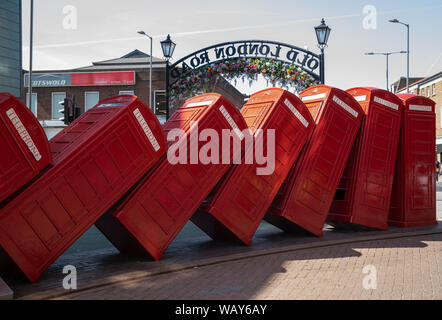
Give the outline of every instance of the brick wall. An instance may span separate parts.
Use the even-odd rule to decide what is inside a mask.
[[[441,137],[442,137],[442,122],[441,124],[442,117],[441,113],[442,103],[442,81],[440,81],[436,83],[436,93],[434,96],[430,94],[430,98],[436,103],[436,136]]]

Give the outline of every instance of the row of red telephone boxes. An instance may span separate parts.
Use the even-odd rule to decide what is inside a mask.
[[[119,96],[103,100],[49,141],[36,118],[20,101],[7,94],[0,94],[0,180],[0,242],[2,261],[13,262],[33,283],[75,241],[94,223],[121,252],[144,254],[158,260],[189,219],[214,239],[239,241],[249,246],[262,219],[288,232],[302,229],[321,237],[325,220],[334,225],[347,224],[383,229],[390,225],[403,227],[435,224],[435,119],[434,102],[424,97],[412,95],[396,95],[384,90],[372,88],[355,88],[345,91],[320,84],[301,92],[299,97],[277,87],[254,93],[240,111],[222,95],[210,93],[191,98],[162,126],[149,108],[134,96]],[[216,134],[211,137],[222,147],[210,149],[211,155],[229,158],[219,163],[191,162],[193,155],[188,151],[186,163],[172,164],[167,155],[171,148],[201,151],[210,139],[192,140],[177,136],[174,129],[180,129],[186,137],[193,134],[196,123],[199,130],[209,129]],[[269,137],[262,132],[274,128],[275,140],[275,168],[270,174],[258,175],[255,170],[261,166],[256,162],[234,161],[238,159],[254,159],[259,145],[251,148],[246,135],[262,139],[261,152],[265,153]],[[223,130],[231,130],[230,142],[236,140],[238,147],[221,139]],[[175,141],[166,139],[169,133],[176,136]]]

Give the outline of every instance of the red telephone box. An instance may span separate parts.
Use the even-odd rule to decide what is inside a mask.
[[[397,94],[403,103],[403,115],[401,124],[400,135],[392,193],[388,225],[400,227],[407,227],[437,224],[436,215],[435,164],[435,142],[436,138],[435,129],[435,102],[430,99],[421,96],[410,94]]]
[[[52,162],[52,157],[50,151],[48,140],[44,131],[37,119],[27,107],[22,102],[12,95],[8,93],[0,93],[0,149],[2,153],[0,160],[0,203],[35,177]]]
[[[246,105],[240,111],[254,136],[255,146],[249,147],[241,164],[235,165],[231,168],[220,184],[192,218],[192,221],[212,238],[224,240],[238,239],[247,245],[251,244],[252,238],[285,178],[315,126],[313,119],[304,104],[294,95],[287,91],[277,88],[272,88],[260,91],[252,95]],[[263,135],[261,140],[265,148],[267,144],[269,129],[274,130],[275,136],[274,150],[267,149],[266,154],[273,153],[275,158],[274,170],[264,175],[257,174],[257,168],[261,166],[255,161],[247,164],[245,158],[253,159],[254,154],[260,146],[257,144],[259,135]]]
[[[283,187],[279,192],[266,216],[265,220],[286,231],[298,231],[299,227],[321,237],[323,227],[331,205],[334,195],[359,128],[363,113],[362,108],[351,95],[339,89],[323,85],[318,85],[307,89],[300,93],[300,97],[309,110],[316,122],[316,126],[309,141],[305,146],[302,152]]]
[[[0,245],[7,254],[32,282],[36,281],[49,266],[104,213],[122,197],[158,160],[166,150],[165,138],[160,123],[150,109],[134,96],[120,96],[102,100],[99,104],[82,115],[70,125],[49,141],[54,161],[54,165],[47,170],[34,182],[5,205],[0,212]]]
[[[143,178],[137,186],[117,208],[104,216],[95,224],[121,252],[149,255],[158,261],[166,249],[203,201],[230,167],[233,159],[239,158],[244,147],[244,135],[242,131],[248,127],[238,109],[220,94],[208,93],[187,100],[184,105],[173,114],[164,127],[166,134],[175,136],[179,133],[181,139],[169,141],[169,147],[168,156],[163,158],[148,175]],[[212,155],[216,156],[221,160],[224,152],[230,150],[230,157],[224,161],[213,161],[203,162],[200,156],[206,145],[201,136],[210,132],[214,133],[211,140],[219,144],[218,150],[212,149]],[[231,134],[231,139],[240,143],[238,148],[234,148],[234,144],[227,144],[222,139],[223,131]],[[183,162],[176,162],[175,156],[180,154],[184,152]]]
[[[353,88],[346,91],[359,102],[365,115],[362,121],[360,129],[333,201],[328,218],[334,223],[347,223],[380,229],[388,229],[388,214],[390,205],[391,189],[393,180],[396,158],[402,109],[402,102],[397,96],[385,90],[373,88]]]

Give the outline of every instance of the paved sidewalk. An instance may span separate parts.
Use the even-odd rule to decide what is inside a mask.
[[[234,298],[244,290],[249,290],[242,298],[261,298],[260,292],[266,292],[269,298],[274,297],[265,290],[273,288],[271,284],[280,276],[296,279],[300,267],[298,263],[305,261],[307,268],[312,268],[311,276],[315,274],[317,269],[307,258],[313,256],[312,261],[322,260],[325,266],[330,266],[330,270],[324,270],[326,275],[339,269],[337,266],[343,258],[346,262],[349,258],[366,257],[357,248],[368,248],[368,255],[378,251],[376,241],[400,241],[384,246],[395,248],[422,248],[427,246],[421,240],[432,237],[442,240],[442,222],[435,226],[412,228],[391,228],[386,231],[338,231],[325,228],[323,237],[302,236],[284,233],[270,225],[263,224],[254,238],[253,246],[248,247],[230,243],[215,242],[204,236],[174,242],[168,250],[161,261],[152,261],[144,258],[130,257],[119,254],[116,249],[110,249],[67,255],[62,257],[48,269],[37,283],[30,285],[25,279],[4,279],[15,292],[15,298],[24,299],[77,298],[121,298],[116,292],[125,292],[127,298],[136,299],[147,298],[154,292],[155,297],[184,298],[189,296],[178,294],[185,292],[187,284],[180,284],[182,279],[186,279],[204,287],[194,289],[195,298],[203,297],[195,293],[200,291],[207,292],[204,298]],[[65,265],[73,265],[77,268],[78,280],[78,290],[70,293],[62,288],[62,282],[65,275],[62,271]],[[173,290],[179,293],[174,297],[168,290],[168,286],[164,281],[169,279],[176,279],[169,283]],[[234,283],[242,279],[246,279],[253,288]],[[300,294],[293,297],[307,298],[311,296]],[[122,288],[139,288],[139,290],[126,291]],[[293,264],[294,268],[287,268],[286,263]],[[361,269],[354,275],[361,277]],[[217,292],[227,292],[223,297]],[[202,270],[203,274],[193,273]],[[245,274],[254,277],[248,279]],[[346,271],[343,276],[349,276]],[[244,274],[238,271],[243,270]]]
[[[363,242],[355,244],[348,244],[283,253],[218,264],[135,281],[129,281],[105,287],[71,294],[61,299],[148,299],[157,300],[170,299],[442,299],[442,233],[433,235]],[[363,268],[368,265],[376,267],[377,283],[376,289],[363,289],[363,280],[365,276]]]
[[[202,233],[195,236],[176,239],[167,250],[161,261],[152,261],[145,258],[124,256],[113,248],[65,254],[48,269],[37,283],[31,284],[24,278],[10,276],[3,279],[14,291],[15,299],[106,299],[111,298],[136,299],[273,299],[340,298],[424,298],[441,299],[442,220],[437,226],[409,228],[391,228],[385,231],[338,231],[326,226],[322,238],[306,235],[296,235],[285,233],[263,221],[250,247],[229,243],[215,242]],[[76,266],[78,277],[78,290],[70,292],[63,289],[62,284],[64,278],[63,269],[67,265]],[[376,267],[379,287],[375,290],[362,289],[363,267],[371,264]],[[442,192],[437,192],[438,220],[442,218]]]

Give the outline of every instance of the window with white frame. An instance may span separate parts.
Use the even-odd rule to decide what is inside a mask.
[[[436,93],[436,84],[432,84],[432,95],[433,97]]]
[[[99,100],[99,92],[85,92],[85,111],[86,111],[98,104]]]

